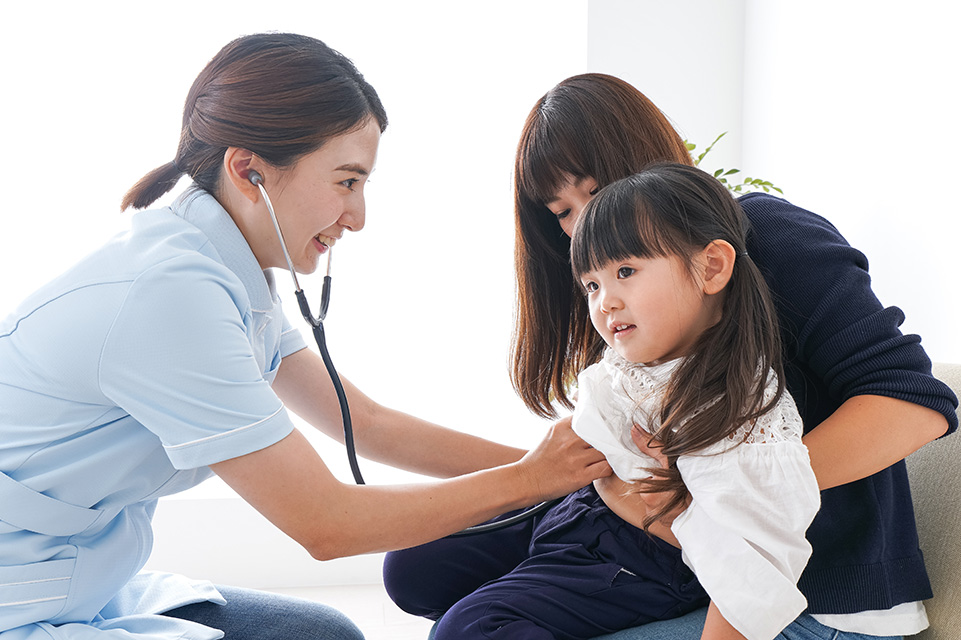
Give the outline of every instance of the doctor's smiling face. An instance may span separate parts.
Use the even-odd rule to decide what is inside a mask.
[[[260,173],[282,230],[290,257],[297,273],[308,274],[316,270],[320,256],[325,253],[348,231],[360,231],[365,225],[365,207],[364,188],[374,168],[381,132],[377,122],[370,117],[361,126],[350,132],[330,139],[317,150],[304,156],[291,167],[281,169],[267,165],[255,156],[250,159],[248,168]],[[287,268],[287,263],[264,201],[258,189],[250,190],[243,185],[250,196],[234,217],[262,268]]]

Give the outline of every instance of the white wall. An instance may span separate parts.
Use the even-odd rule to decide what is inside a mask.
[[[961,233],[961,205],[953,190],[959,183],[961,139],[958,78],[961,71],[961,44],[956,36],[961,25],[961,4],[936,0],[905,2],[748,0],[746,34],[744,165],[777,181],[790,199],[829,218],[870,259],[874,290],[884,304],[900,306],[907,315],[903,331],[920,334],[930,356],[937,361],[961,362],[961,335],[958,331],[961,297],[954,288],[956,240]]]
[[[728,132],[708,158],[719,166],[735,166],[741,154],[745,40],[744,0],[674,0],[670,2],[655,0],[590,0],[589,5],[588,34],[588,71],[616,75],[637,87],[665,113],[683,137],[703,150],[719,133]]]
[[[912,3],[860,0],[679,0],[669,3],[652,0],[592,0],[589,5],[588,69],[620,75],[640,88],[663,109],[688,139],[702,147],[723,131],[731,131],[706,161],[707,168],[735,166],[782,186],[788,199],[831,220],[870,260],[874,288],[883,304],[900,306],[908,315],[903,331],[918,334],[932,359],[961,362],[961,337],[956,330],[961,298],[952,289],[954,243],[961,230],[961,206],[951,190],[958,180],[961,121],[957,116],[961,51],[956,35],[961,23],[961,7],[956,3],[928,0]]]

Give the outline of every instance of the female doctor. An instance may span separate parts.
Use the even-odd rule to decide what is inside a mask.
[[[361,633],[339,613],[319,605],[167,575],[138,574],[151,549],[151,517],[158,498],[188,488],[216,473],[262,514],[319,559],[408,547],[435,539],[509,510],[568,493],[610,472],[603,459],[560,423],[529,453],[451,431],[378,405],[345,381],[362,456],[451,480],[407,486],[381,487],[340,484],[290,421],[288,408],[331,437],[341,437],[338,404],[324,365],[284,319],[269,270],[288,265],[260,190],[250,179],[256,174],[268,190],[296,270],[307,274],[345,233],[365,226],[364,190],[387,119],[377,95],[349,61],[317,40],[288,33],[241,37],[221,50],[194,81],[186,100],[176,159],[147,174],[124,198],[123,207],[146,208],[187,173],[196,183],[169,208],[136,213],[130,229],[36,292],[0,324],[0,640],[131,638],[356,638]]]

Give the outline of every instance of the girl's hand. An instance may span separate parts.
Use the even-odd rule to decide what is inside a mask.
[[[652,435],[635,424],[631,430],[631,438],[640,451],[654,459],[656,463],[663,468],[667,468],[668,464],[667,456],[663,454],[663,450],[658,444],[656,440],[652,442]],[[656,511],[667,501],[668,493],[641,493],[640,495],[651,511]],[[689,495],[686,502],[673,510],[658,520],[658,522],[669,529],[675,518],[683,512],[689,505],[691,500]]]
[[[515,466],[532,488],[535,495],[540,496],[539,500],[547,500],[566,495],[589,484],[595,479],[611,475],[612,470],[603,455],[578,437],[571,428],[572,417],[566,417],[554,424],[549,430],[546,436],[536,448],[529,451]]]
[[[721,614],[714,603],[712,601],[709,606],[704,628],[701,636],[701,640],[746,640],[745,636],[736,630]]]

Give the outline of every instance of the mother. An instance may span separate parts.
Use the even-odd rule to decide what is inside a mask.
[[[752,226],[747,249],[767,280],[776,302],[785,350],[786,382],[805,422],[805,439],[822,493],[822,509],[807,533],[814,552],[799,585],[809,602],[808,612],[792,625],[816,638],[853,638],[852,632],[884,637],[912,634],[928,626],[921,600],[932,597],[919,546],[903,458],[957,426],[954,393],[934,378],[919,338],[898,331],[904,315],[895,307],[884,308],[871,290],[866,260],[827,220],[767,194],[750,194],[739,198]],[[572,408],[570,381],[599,357],[604,342],[592,331],[587,308],[573,280],[568,257],[569,235],[580,212],[599,188],[659,161],[693,163],[683,141],[657,107],[631,85],[608,75],[584,74],[560,82],[535,105],[524,127],[515,163],[517,318],[512,366],[513,385],[531,410],[544,417],[555,416],[558,407]],[[387,556],[384,581],[398,605],[413,613],[436,618],[481,584],[509,573],[526,558],[533,522],[486,537],[440,541]],[[704,611],[618,634],[617,639],[699,638]],[[417,585],[406,580],[412,565],[419,567]],[[600,489],[621,490],[605,480]]]

